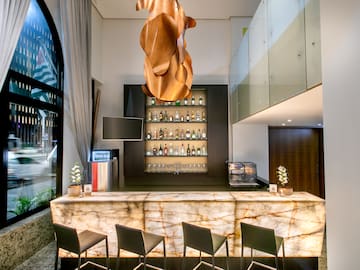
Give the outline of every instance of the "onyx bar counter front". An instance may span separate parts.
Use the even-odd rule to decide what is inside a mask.
[[[291,195],[285,196],[265,191],[213,191],[143,192],[127,191],[125,192],[92,192],[91,196],[77,197],[64,196],[51,201],[51,212],[53,222],[59,223],[75,227],[80,231],[87,229],[93,230],[107,234],[109,238],[110,255],[115,257],[117,244],[115,228],[115,224],[121,224],[166,236],[166,243],[167,255],[171,257],[182,257],[183,243],[181,223],[184,221],[211,228],[214,232],[228,236],[229,240],[230,256],[240,256],[241,239],[240,222],[245,222],[275,229],[276,234],[285,238],[285,252],[288,257],[317,257],[321,255],[325,226],[325,200],[305,192],[295,192]],[[103,257],[105,248],[100,245],[89,252],[89,256]],[[161,248],[151,256],[163,256]],[[63,258],[71,254],[62,253]]]

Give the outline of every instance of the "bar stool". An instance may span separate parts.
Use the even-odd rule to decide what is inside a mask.
[[[163,269],[166,269],[166,257],[165,238],[164,236],[151,233],[138,229],[128,227],[120,224],[115,225],[116,228],[118,245],[118,249],[116,265],[116,270],[119,270],[120,250],[122,249],[139,255],[139,264],[133,269],[137,269],[143,265],[145,270],[147,266],[154,269],[162,270],[162,269],[153,265],[147,263],[147,255],[157,246],[163,241],[163,252],[164,256]],[[143,262],[141,261],[141,257],[143,257]]]
[[[229,269],[228,259],[229,255],[228,242],[227,237],[219,234],[212,233],[210,229],[191,224],[182,221],[183,234],[184,238],[184,259],[186,256],[186,248],[189,247],[200,251],[199,263],[192,270],[199,268],[202,263],[213,268],[211,269],[224,269],[215,265],[215,254],[225,242],[226,246],[226,269]],[[209,263],[203,260],[201,255],[202,251],[212,256],[212,264]],[[183,263],[183,270],[184,268],[184,261]]]
[[[78,255],[78,267],[75,269],[79,270],[89,264],[101,269],[109,269],[108,243],[107,235],[102,234],[95,232],[87,230],[77,233],[77,230],[74,228],[59,224],[53,224],[55,234],[56,246],[55,270],[57,270],[58,258],[60,248],[69,251]],[[87,258],[87,250],[94,246],[105,239],[106,245],[106,267],[91,261],[87,261],[81,264],[81,254],[85,251],[85,258]]]
[[[285,269],[285,254],[284,241],[283,237],[276,236],[273,229],[266,228],[259,226],[254,225],[241,222],[240,224],[241,228],[241,237],[242,241],[241,246],[241,257],[243,260],[243,253],[244,247],[249,247],[251,250],[251,262],[247,269],[248,270],[255,264],[268,269],[279,269],[278,260],[278,252],[282,246],[283,260],[282,258],[283,265],[283,269]],[[264,264],[259,262],[255,261],[253,257],[253,249],[261,251],[275,256],[275,262],[276,268]]]

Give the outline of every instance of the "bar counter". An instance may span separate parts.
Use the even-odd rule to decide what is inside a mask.
[[[150,232],[166,235],[166,250],[168,257],[182,257],[183,243],[181,222],[185,221],[210,228],[214,232],[228,236],[230,253],[231,256],[240,256],[241,239],[240,222],[245,222],[275,229],[276,234],[285,238],[285,256],[290,257],[317,257],[321,255],[325,226],[325,200],[305,192],[296,192],[288,196],[281,196],[269,192],[241,191],[212,191],[208,192],[93,192],[91,196],[79,197],[70,197],[66,195],[51,201],[51,210],[53,222],[73,226],[80,230],[90,229],[107,234],[109,239],[110,256],[116,256],[117,242],[115,228],[116,223],[146,230]],[[99,245],[87,253],[91,256],[104,256],[105,250],[103,246]],[[150,256],[162,256],[162,249],[160,245]],[[225,250],[221,250],[219,256],[225,256]],[[248,256],[251,253],[247,249],[244,255]],[[60,256],[65,257],[70,255],[64,252]],[[197,252],[193,251],[192,255],[197,256]],[[125,256],[136,256],[130,253]]]

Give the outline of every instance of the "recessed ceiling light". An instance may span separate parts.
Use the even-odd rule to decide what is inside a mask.
[[[284,123],[280,124],[283,126],[286,126],[286,124]]]
[[[316,125],[321,126],[322,126],[322,123],[319,123]]]
[[[290,122],[288,123],[292,122],[292,119],[288,119],[287,122]]]

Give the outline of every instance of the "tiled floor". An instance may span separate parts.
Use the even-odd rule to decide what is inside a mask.
[[[51,243],[42,249],[38,252],[32,257],[20,265],[15,268],[14,270],[52,270],[54,269],[55,257],[55,249],[56,247],[55,242],[51,242]],[[319,259],[319,263],[318,270],[327,270],[326,257],[326,251],[324,251],[322,256]],[[311,269],[305,269],[308,270],[313,270]],[[326,246],[324,242],[324,247]],[[286,270],[290,270],[292,269],[288,269]]]
[[[56,247],[55,240],[48,245],[39,251],[33,256],[15,268],[14,270],[52,270],[54,269],[55,259],[55,251]]]

